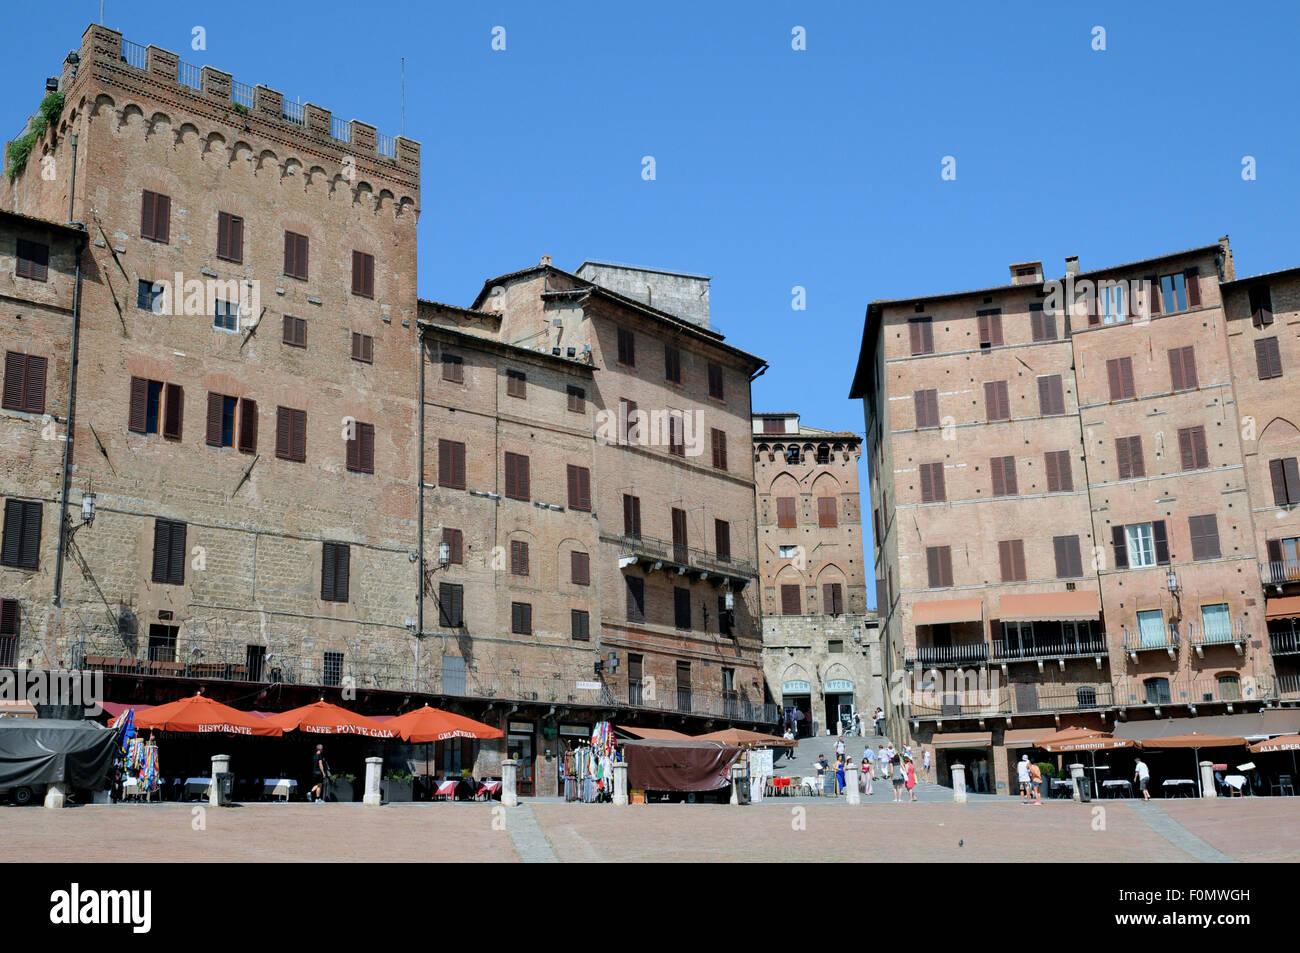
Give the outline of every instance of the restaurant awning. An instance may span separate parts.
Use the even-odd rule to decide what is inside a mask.
[[[1044,727],[1007,730],[1004,734],[1003,745],[1009,749],[1035,747],[1041,739],[1052,733],[1054,729],[1050,727]]]
[[[1048,752],[1059,753],[1108,750],[1118,748],[1136,747],[1139,743],[1129,738],[1117,738],[1104,730],[1082,727],[1068,727],[1052,733],[1040,739],[1039,746]]]
[[[992,742],[991,732],[951,732],[934,734],[929,744],[936,749],[947,748],[981,748],[990,746]]]
[[[691,736],[671,729],[639,727],[617,725],[616,728],[620,731],[638,738],[656,740],[670,739],[679,740],[689,740]]]
[[[1212,735],[1195,733],[1150,739],[1143,742],[1143,748],[1147,750],[1176,749],[1199,749],[1225,747],[1242,747],[1246,746],[1246,740],[1240,737]]]
[[[1300,751],[1300,735],[1292,734],[1268,739],[1251,745],[1250,750],[1254,753],[1267,753],[1287,751],[1295,752]]]
[[[1206,735],[1240,736],[1251,742],[1277,735],[1300,732],[1300,709],[1271,709],[1254,713],[1186,718],[1117,722],[1114,731],[1115,736],[1133,739],[1144,742],[1148,739],[1194,732]]]
[[[929,602],[916,602],[913,607],[913,625],[934,625],[983,620],[983,601],[980,597]]]
[[[1268,599],[1266,603],[1266,619],[1300,618],[1300,596],[1289,596],[1284,598],[1274,599]]]
[[[1001,596],[998,614],[1000,621],[1085,621],[1100,618],[1100,604],[1098,592],[1090,590],[1071,592],[1060,592],[1007,595]]]

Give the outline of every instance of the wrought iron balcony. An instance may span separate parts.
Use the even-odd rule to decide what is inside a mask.
[[[933,667],[954,667],[972,665],[986,665],[989,660],[989,644],[984,642],[945,646],[918,647],[906,656],[906,663],[914,667],[928,668]]]
[[[1014,714],[1026,714],[1040,712],[1089,711],[1113,707],[1115,695],[1113,685],[1108,682],[1073,685],[1053,684],[1014,684]]]
[[[1163,624],[1160,631],[1155,633],[1148,631],[1144,633],[1135,627],[1123,627],[1123,643],[1125,652],[1134,660],[1142,653],[1158,651],[1166,652],[1171,659],[1175,658],[1180,642],[1180,636],[1177,626],[1171,623]]]
[[[665,540],[642,536],[602,536],[603,540],[617,543],[623,552],[620,565],[628,565],[634,562],[646,565],[650,568],[663,569],[685,575],[689,573],[718,582],[729,581],[743,587],[758,576],[753,564],[736,558],[734,553],[725,557]]]
[[[1237,617],[1229,620],[1229,625],[1219,628],[1210,629],[1194,621],[1185,622],[1186,637],[1189,645],[1193,647],[1198,657],[1204,658],[1204,651],[1207,647],[1228,646],[1235,648],[1238,655],[1244,654],[1244,647],[1247,640],[1247,632],[1244,618]]]
[[[1107,654],[1106,634],[1100,633],[1094,636],[1077,639],[1067,639],[1043,643],[1027,644],[1023,641],[1014,643],[999,639],[994,639],[992,659],[994,662],[1061,660],[1069,658],[1105,658]]]
[[[1289,674],[1276,676],[1275,697],[1280,697],[1291,698],[1300,697],[1300,674]]]
[[[1295,655],[1300,654],[1300,629],[1292,629],[1288,631],[1269,631],[1270,652],[1275,656],[1284,655]]]
[[[1009,715],[1012,711],[1010,695],[1006,687],[984,688],[953,692],[937,688],[933,691],[921,691],[912,693],[907,706],[907,717],[911,719],[940,722],[949,720],[976,719]]]
[[[1260,568],[1261,584],[1282,587],[1289,585],[1300,584],[1300,562],[1274,561],[1261,561]]]

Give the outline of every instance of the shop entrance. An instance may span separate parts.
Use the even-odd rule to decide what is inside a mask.
[[[853,683],[846,679],[830,679],[825,682],[825,724],[832,732],[847,736],[853,733],[853,715],[856,710],[854,702]]]
[[[783,729],[788,726],[792,728],[797,739],[812,736],[814,729],[812,714],[810,682],[801,680],[789,680],[782,684],[782,705]]]
[[[533,796],[535,789],[535,726],[530,722],[509,721],[506,748],[508,758],[519,761],[517,791],[520,796]]]
[[[943,786],[952,787],[951,766],[956,763],[964,765],[967,790],[973,793],[989,793],[993,791],[996,783],[989,757],[989,747],[971,748],[946,747],[936,750],[936,780]]]

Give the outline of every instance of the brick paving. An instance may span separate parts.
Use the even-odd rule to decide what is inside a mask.
[[[1257,799],[1241,801],[1166,801],[1159,805],[1166,819],[1153,827],[1132,802],[1050,802],[1037,809],[1011,799],[903,804],[877,800],[851,808],[842,799],[772,799],[746,807],[715,805],[586,805],[531,799],[522,810],[507,810],[493,804],[408,804],[369,808],[359,804],[261,804],[203,811],[206,830],[192,830],[194,804],[87,806],[61,811],[26,808],[0,808],[0,857],[7,862],[207,861],[220,862],[295,861],[471,861],[516,862],[521,860],[600,861],[929,861],[1194,862],[1220,853],[1235,861],[1300,861],[1300,799]]]

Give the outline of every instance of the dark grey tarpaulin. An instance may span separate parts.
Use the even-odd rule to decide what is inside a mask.
[[[730,784],[730,769],[743,752],[741,748],[718,743],[669,739],[626,741],[622,746],[628,766],[628,784],[630,789],[664,792],[701,792],[717,790]]]
[[[92,722],[39,719],[0,718],[0,786],[5,788],[62,782],[77,788],[97,790],[106,788],[117,747],[117,733]]]

